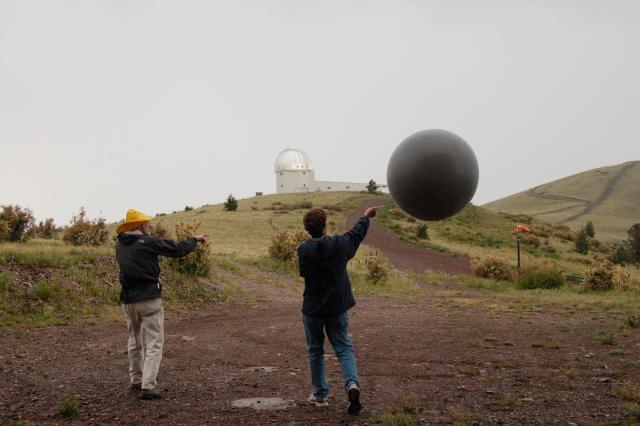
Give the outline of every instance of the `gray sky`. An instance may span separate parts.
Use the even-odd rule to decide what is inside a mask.
[[[38,219],[52,216],[62,225],[83,205],[91,217],[101,214],[111,221],[121,218],[131,206],[152,214],[223,201],[229,192],[243,198],[257,191],[275,192],[274,159],[287,146],[303,148],[312,156],[318,180],[385,181],[387,160],[398,143],[417,130],[440,127],[459,134],[473,146],[480,164],[480,184],[473,202],[481,204],[553,179],[599,166],[640,159],[640,1],[513,1],[355,1],[270,0],[190,1],[58,1],[0,0],[0,204],[15,203],[30,207]]]

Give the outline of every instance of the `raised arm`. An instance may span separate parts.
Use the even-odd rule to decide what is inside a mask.
[[[350,259],[355,256],[360,244],[366,235],[370,224],[370,218],[374,217],[377,211],[375,207],[373,207],[366,210],[363,217],[359,219],[352,229],[343,234],[342,236],[345,241],[347,256]]]

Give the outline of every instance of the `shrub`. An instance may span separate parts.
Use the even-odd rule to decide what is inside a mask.
[[[375,285],[380,285],[385,284],[388,279],[390,273],[392,269],[391,266],[380,257],[375,255],[365,257],[364,262],[367,271],[365,275],[366,280],[371,283]]]
[[[18,205],[3,205],[0,214],[0,239],[8,240],[13,242],[24,241],[31,235],[30,232],[34,226],[35,220],[31,211],[27,208],[23,208]]]
[[[614,288],[614,279],[613,275],[614,273],[612,265],[609,261],[594,263],[587,271],[585,277],[585,285],[588,289],[600,291],[601,290],[610,290]]]
[[[478,258],[472,259],[472,268],[474,275],[483,278],[487,278],[502,281],[513,281],[515,277],[513,269],[508,263],[500,259],[489,257],[484,259]]]
[[[623,265],[631,262],[632,258],[630,250],[624,245],[620,244],[616,246],[616,247],[609,259],[613,263]]]
[[[291,265],[296,266],[298,262],[297,249],[300,244],[309,238],[307,232],[303,230],[298,230],[292,231],[285,230],[277,232],[273,235],[271,245],[269,248],[269,254],[272,258]]]
[[[547,268],[529,271],[521,274],[518,280],[518,287],[524,289],[550,289],[562,287],[565,283],[565,279],[561,270],[555,267]]]
[[[421,239],[429,239],[428,230],[428,225],[426,224],[421,224],[419,225],[418,225],[416,233],[417,237]]]
[[[621,265],[614,265],[613,268],[612,281],[613,279],[613,288],[617,290],[623,291],[632,290],[636,290],[640,289],[640,282],[634,278],[629,272],[625,271]]]
[[[584,228],[587,235],[588,236],[592,238],[596,237],[595,236],[595,229],[592,221],[590,220],[589,220]]]
[[[379,186],[377,184],[372,178],[368,183],[367,188],[368,193],[375,194],[377,191]]]
[[[236,211],[238,207],[238,202],[235,197],[231,194],[230,193],[224,204],[224,210],[227,211]]]
[[[92,220],[86,220],[86,212],[82,206],[79,213],[80,214],[73,216],[70,225],[65,228],[63,238],[64,242],[77,246],[98,246],[104,244],[108,236],[108,231],[105,224],[106,220],[103,218],[99,218]]]
[[[205,276],[209,273],[212,265],[212,261],[209,242],[197,244],[195,250],[185,257],[172,259],[167,260],[169,265],[173,270],[181,273],[185,273],[190,275]],[[187,224],[182,222],[175,225],[175,234],[177,240],[184,240],[197,234],[201,223],[195,223]]]
[[[537,248],[540,246],[541,242],[539,238],[535,235],[526,233],[522,233],[520,237],[521,242],[527,245]]]
[[[186,212],[194,210],[195,209],[191,206],[187,206],[189,205],[185,206],[184,211],[185,212]]]
[[[389,215],[394,219],[399,220],[406,220],[409,216],[401,210],[399,208],[393,207],[388,210]]]
[[[53,239],[55,236],[58,230],[55,225],[52,218],[48,218],[43,222],[39,222],[33,233],[39,238],[46,239]]]
[[[27,295],[30,300],[39,300],[45,302],[49,301],[52,297],[54,293],[54,286],[45,281],[39,281],[36,285]]]
[[[62,400],[58,406],[57,411],[57,415],[63,418],[71,418],[77,415],[78,411],[78,403],[76,399],[69,396],[65,395]]]
[[[589,249],[589,243],[587,234],[584,228],[582,229],[581,229],[577,236],[575,240],[575,248],[576,252],[583,254],[587,254]]]

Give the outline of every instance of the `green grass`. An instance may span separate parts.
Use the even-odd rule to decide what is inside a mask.
[[[57,407],[56,414],[60,417],[67,419],[73,418],[77,415],[79,410],[79,406],[78,402],[75,398],[65,395],[62,400]]]
[[[418,413],[419,409],[418,408],[417,397],[414,395],[401,395],[393,406],[386,408],[378,415],[376,419],[378,423],[384,426],[407,426],[414,425],[416,421],[415,417]]]
[[[114,247],[110,245],[95,248],[91,247],[77,247],[65,245],[62,241],[56,240],[31,240],[25,243],[0,243],[0,265],[4,265],[13,263],[16,264],[40,267],[51,267],[64,268],[75,265],[89,263],[94,263],[101,256],[109,256],[114,254]]]

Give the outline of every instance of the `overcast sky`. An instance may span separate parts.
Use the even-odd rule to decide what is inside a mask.
[[[474,201],[477,205],[586,169],[640,159],[640,0],[460,1],[231,0],[227,1],[106,1],[0,0],[0,204],[17,203],[31,208],[37,218],[52,217],[64,225],[82,205],[92,217],[101,215],[111,221],[120,219],[127,208],[136,208],[151,214],[222,202],[229,192],[243,198],[260,191],[275,193],[274,159],[287,146],[303,148],[312,157],[318,180],[385,181],[387,161],[394,148],[406,137],[421,129],[440,128],[455,132],[470,143],[480,162],[480,182]]]

